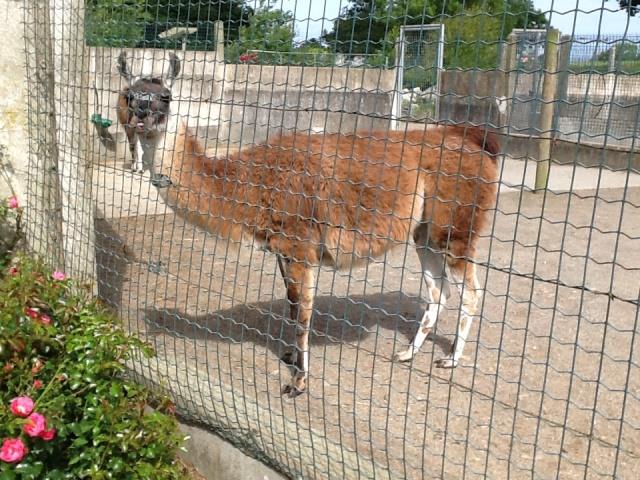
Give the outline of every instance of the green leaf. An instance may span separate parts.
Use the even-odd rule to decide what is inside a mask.
[[[13,470],[13,466],[7,464],[1,465],[0,464],[0,468],[4,469],[0,472],[0,480],[12,480],[16,479],[16,475],[14,471]]]
[[[25,479],[31,479],[35,480],[39,478],[39,476],[42,471],[44,466],[41,461],[34,461],[32,462],[23,462],[16,465],[15,470],[17,472]]]

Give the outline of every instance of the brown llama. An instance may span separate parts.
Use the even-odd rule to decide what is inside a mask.
[[[175,54],[171,53],[169,57],[169,71],[163,76],[134,76],[127,62],[126,52],[122,51],[118,58],[118,70],[127,83],[118,96],[117,117],[120,124],[124,126],[132,162],[131,167],[132,171],[140,173],[144,172],[144,165],[151,163],[151,159],[144,156],[152,157],[156,150],[158,139],[163,139],[163,130],[166,126],[169,110],[169,106],[172,99],[171,88],[180,71],[181,63],[179,59]]]
[[[419,328],[410,346],[394,359],[408,362],[417,353],[446,303],[452,282],[460,291],[462,300],[456,337],[449,354],[435,362],[438,367],[454,368],[460,360],[481,293],[473,261],[480,232],[489,224],[498,189],[498,141],[494,134],[472,127],[441,126],[420,131],[386,131],[349,134],[322,134],[294,133],[221,157],[207,156],[201,143],[188,130],[185,122],[168,112],[168,125],[158,132],[154,146],[163,146],[163,150],[145,156],[146,168],[151,169],[151,181],[167,204],[188,221],[214,234],[234,241],[249,240],[277,255],[286,286],[291,319],[297,322],[295,351],[286,356],[296,366],[291,383],[283,387],[283,393],[295,397],[306,390],[309,360],[309,335],[315,288],[315,272],[321,264],[340,269],[381,256],[393,246],[406,244],[412,237],[420,260],[426,289],[426,303]]]

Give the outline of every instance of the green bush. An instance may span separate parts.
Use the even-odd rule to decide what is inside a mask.
[[[135,354],[152,355],[150,348],[138,339],[127,336],[112,315],[86,292],[76,286],[60,272],[51,272],[24,256],[18,256],[0,277],[0,480],[21,479],[162,479],[185,478],[182,468],[174,459],[183,439],[172,416],[173,406],[166,398],[151,397],[147,389],[122,377],[123,362]],[[147,408],[152,403],[156,410]]]
[[[445,33],[444,62],[445,68],[456,69],[493,69],[498,68],[501,36],[505,33],[502,23],[502,17],[489,14],[479,7],[474,7],[465,11],[464,14],[445,19]]]

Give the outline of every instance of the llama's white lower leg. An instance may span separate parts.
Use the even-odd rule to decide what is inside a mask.
[[[443,358],[436,361],[436,366],[443,368],[452,368],[456,367],[463,353],[467,338],[473,322],[473,318],[476,314],[478,299],[480,295],[480,291],[475,272],[475,265],[471,264],[467,264],[465,269],[464,262],[459,261],[462,266],[457,265],[456,268],[451,270],[451,276],[453,281],[460,291],[461,299],[461,306],[458,325],[455,340],[450,354]]]
[[[417,249],[420,257],[426,289],[426,298],[427,304],[422,316],[419,328],[414,337],[410,346],[405,350],[395,355],[395,360],[400,361],[410,361],[419,350],[436,322],[438,317],[445,306],[447,297],[449,293],[449,288],[444,269],[444,256],[440,253],[433,252],[427,247],[422,247]]]
[[[292,398],[298,396],[306,390],[309,365],[309,341],[310,323],[313,306],[315,287],[315,278],[311,267],[300,263],[290,263],[287,267],[287,295],[290,303],[291,319],[296,322],[296,353],[294,363],[295,370],[290,384],[284,386],[282,392]]]
[[[143,149],[140,139],[136,140],[135,149],[136,153],[133,157],[132,164],[132,171],[135,173],[144,173],[144,165],[143,161],[144,153]]]

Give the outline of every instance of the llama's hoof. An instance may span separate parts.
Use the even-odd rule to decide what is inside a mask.
[[[287,365],[294,365],[296,359],[296,355],[294,351],[290,351],[285,353],[281,356],[281,361]]]
[[[298,373],[293,376],[291,384],[285,385],[282,389],[282,394],[286,395],[290,398],[294,398],[300,395],[306,391],[306,374]]]
[[[295,398],[305,392],[305,390],[301,390],[292,385],[285,385],[282,389],[282,395],[287,396],[290,398]]]
[[[407,362],[413,359],[413,352],[411,348],[408,348],[408,349],[402,352],[394,354],[393,361],[396,362]]]
[[[435,366],[439,368],[444,368],[451,369],[456,367],[458,363],[459,362],[452,357],[445,357],[435,361]]]

